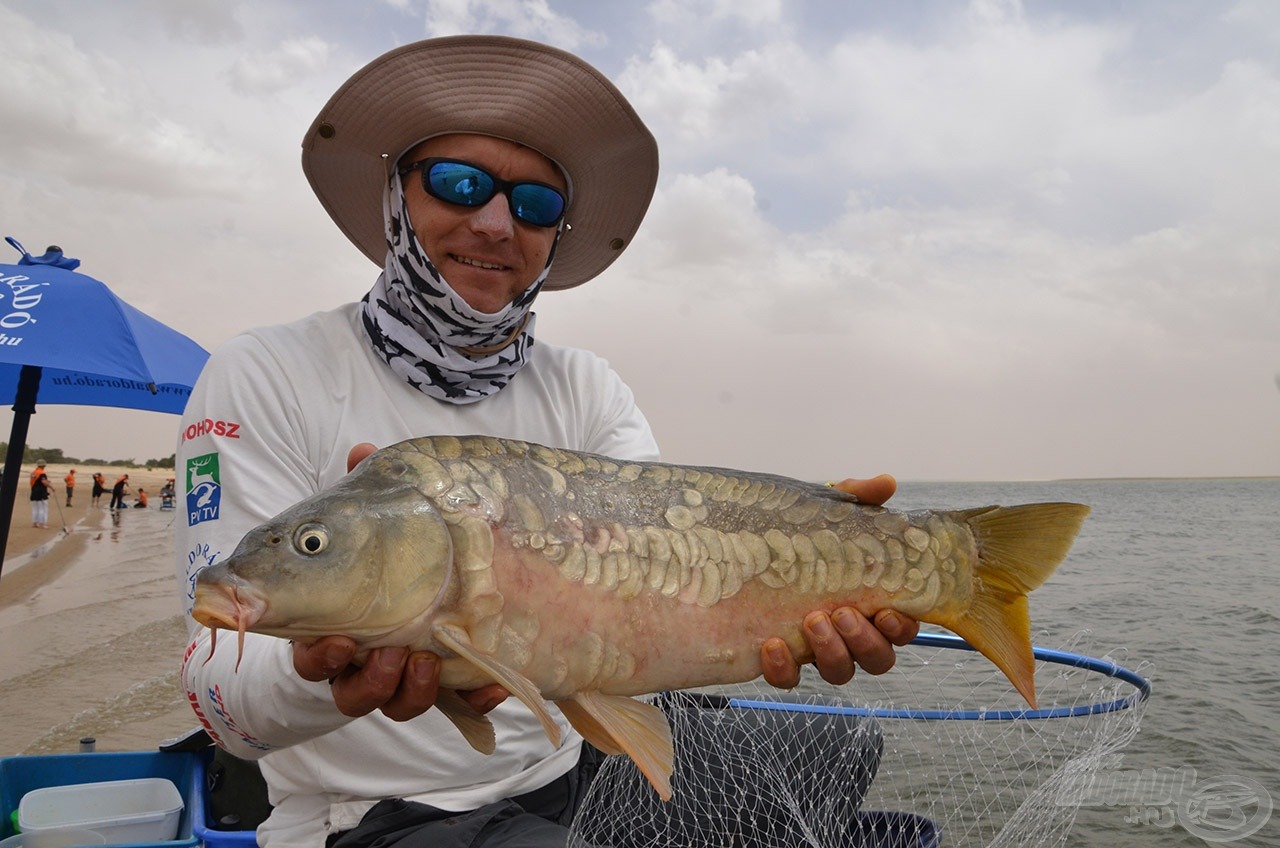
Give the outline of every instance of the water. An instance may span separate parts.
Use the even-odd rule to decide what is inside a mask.
[[[0,612],[0,755],[78,751],[81,737],[94,736],[99,750],[145,749],[196,724],[179,687],[177,672],[186,638],[170,563],[174,512],[151,509],[96,513],[36,559],[16,558],[4,563]],[[74,557],[55,567],[50,562],[66,547],[79,550]],[[32,579],[32,570],[43,569],[45,579],[15,593]]]
[[[1090,642],[1131,667],[1141,665],[1155,687],[1137,738],[1124,750],[1123,770],[1194,768],[1196,783],[1237,776],[1259,782],[1280,806],[1280,663],[1274,658],[1280,637],[1280,479],[1232,480],[1126,480],[1029,483],[904,484],[893,505],[901,509],[1057,500],[1081,501],[1094,507],[1066,563],[1032,598],[1033,629],[1040,644],[1060,644],[1082,629],[1090,630]],[[1208,844],[1156,810],[1100,806],[1083,808],[1072,833],[1072,845],[1197,846]],[[1280,810],[1262,830],[1232,845],[1280,845]]]
[[[1087,628],[1091,645],[1150,675],[1155,689],[1139,734],[1124,752],[1123,770],[1193,768],[1197,783],[1236,776],[1259,782],[1280,805],[1280,665],[1273,656],[1280,639],[1280,479],[1241,480],[1074,481],[1035,483],[904,483],[893,505],[899,509],[957,507],[1050,500],[1077,500],[1095,507],[1065,565],[1031,599],[1037,642],[1059,647]],[[141,509],[62,544],[83,544],[83,551],[55,578],[24,599],[0,607],[0,754],[75,751],[82,735],[96,736],[100,750],[146,748],[195,724],[180,694],[176,674],[185,639],[169,562],[173,513]],[[1071,836],[1072,845],[1203,846],[1207,843],[1159,811],[1101,806],[1083,808]],[[1231,845],[1280,845],[1280,812],[1260,831]]]

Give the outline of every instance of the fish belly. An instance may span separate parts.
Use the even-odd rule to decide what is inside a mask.
[[[495,534],[490,573],[464,571],[481,592],[465,592],[458,611],[472,611],[454,620],[467,630],[474,644],[533,681],[547,698],[557,699],[585,690],[627,695],[745,681],[760,675],[759,648],[771,637],[781,637],[800,660],[810,655],[799,626],[808,613],[850,605],[868,615],[892,605],[922,619],[968,592],[966,549],[953,545],[944,566],[915,552],[908,562],[906,546],[864,531],[843,539],[826,527],[818,541],[794,528],[790,535],[776,528],[761,532],[624,525],[620,521],[588,522],[589,543],[547,544],[557,537],[545,529],[531,547],[526,533]],[[483,683],[472,665],[446,662],[444,685],[467,689]],[[948,535],[959,535],[960,528],[947,527]]]

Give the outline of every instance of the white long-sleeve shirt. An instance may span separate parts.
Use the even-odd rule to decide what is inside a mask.
[[[359,303],[283,325],[250,331],[227,342],[210,358],[185,411],[177,456],[185,518],[176,533],[177,579],[189,614],[196,572],[228,557],[245,532],[345,476],[348,449],[361,441],[383,446],[416,436],[487,434],[636,460],[657,459],[657,446],[630,390],[602,359],[588,352],[536,342],[526,365],[498,394],[471,405],[453,405],[433,400],[399,379],[371,349],[361,328]],[[536,718],[513,698],[489,714],[497,731],[496,753],[487,757],[472,750],[455,728],[435,710],[401,724],[378,713],[354,720],[337,711],[326,683],[305,682],[295,674],[287,641],[248,633],[238,672],[234,639],[224,636],[210,660],[210,632],[189,619],[193,637],[183,664],[183,681],[195,711],[219,744],[240,757],[260,759],[275,810],[259,830],[259,841],[270,848],[320,848],[328,831],[351,828],[376,801],[386,798],[407,798],[449,810],[465,810],[541,787],[570,769],[577,761],[581,740],[553,708],[567,741],[553,750]]]

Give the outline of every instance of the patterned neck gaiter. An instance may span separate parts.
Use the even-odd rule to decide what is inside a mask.
[[[523,293],[499,312],[490,314],[474,310],[444,279],[425,253],[412,228],[399,174],[394,172],[384,197],[384,216],[388,253],[383,272],[362,301],[363,327],[375,351],[411,386],[433,398],[455,404],[470,404],[501,391],[524,365],[534,340],[535,315],[530,309],[549,272],[555,253],[554,243],[541,274]],[[557,230],[557,245],[562,230]]]

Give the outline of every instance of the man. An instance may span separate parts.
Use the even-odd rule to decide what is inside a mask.
[[[48,529],[48,500],[52,496],[53,488],[47,474],[44,470],[44,464],[39,464],[32,474],[30,498],[32,505],[32,528]]]
[[[75,469],[73,468],[68,471],[64,478],[64,485],[66,492],[66,506],[71,508],[73,495],[75,484]]]
[[[178,533],[178,575],[189,611],[196,572],[228,556],[244,532],[335,481],[374,447],[421,435],[484,433],[635,460],[657,459],[657,446],[628,386],[596,355],[535,340],[534,298],[541,292],[580,285],[603,271],[631,240],[649,204],[657,178],[657,144],[622,95],[596,70],[570,54],[531,42],[499,37],[465,36],[409,44],[377,59],[353,76],[326,104],[304,139],[303,168],[318,197],[340,228],[383,272],[362,302],[239,336],[214,352],[193,393],[182,422],[218,422],[178,448],[187,516]],[[567,742],[554,750],[535,717],[495,684],[463,695],[475,710],[489,713],[499,734],[494,755],[478,755],[436,709],[438,658],[394,646],[375,650],[357,667],[351,640],[333,635],[295,644],[247,633],[238,671],[235,651],[210,652],[208,631],[195,630],[183,668],[183,682],[206,727],[231,753],[260,760],[275,809],[257,835],[264,846],[357,846],[399,830],[442,846],[474,838],[485,844],[560,845],[580,794],[581,738],[557,715]],[[916,633],[914,621],[887,618],[879,631],[854,611],[810,615],[805,628],[825,677],[847,681],[856,657],[867,670],[882,671],[894,661],[890,639],[902,645]],[[799,669],[784,643],[774,639],[761,650],[767,680],[793,686]],[[893,492],[890,478],[859,487],[859,497],[880,501]]]
[[[122,474],[116,481],[112,487],[111,498],[109,505],[110,510],[117,510],[126,508],[124,497],[126,492],[129,488],[129,474]]]

